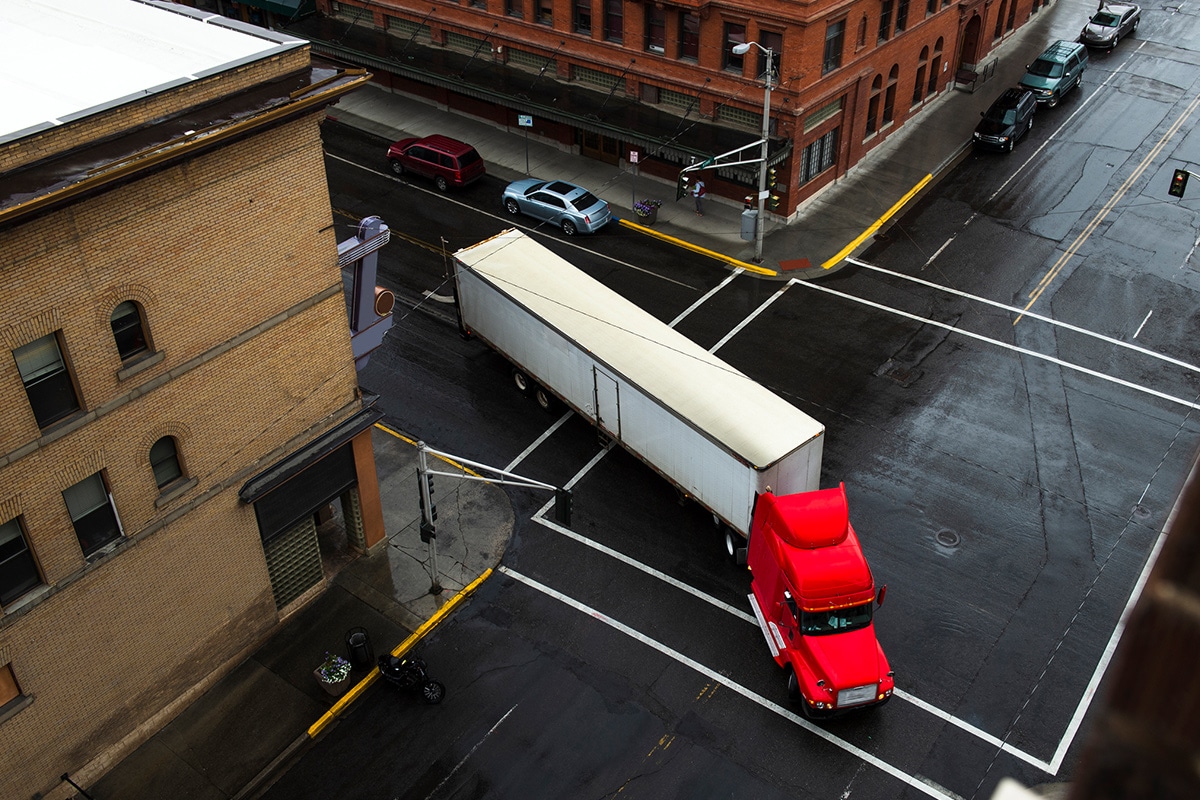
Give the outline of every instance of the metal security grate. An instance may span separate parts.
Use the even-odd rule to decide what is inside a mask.
[[[346,528],[347,536],[353,546],[361,552],[366,552],[365,535],[362,518],[362,509],[359,491],[356,486],[345,493],[342,497],[343,521]]]
[[[491,49],[487,45],[486,41],[453,32],[447,31],[445,43],[447,47],[457,50],[469,53],[475,53],[477,50],[482,53],[490,53]]]
[[[579,66],[574,66],[571,73],[573,80],[597,86],[607,90],[610,90],[624,83],[624,79],[619,76]]]
[[[659,90],[659,101],[661,104],[686,110],[690,109],[694,110],[697,104],[695,96],[663,88]]]
[[[268,569],[277,609],[281,609],[324,579],[315,522],[309,514],[298,524],[266,545],[265,550]]]
[[[387,28],[388,32],[406,39],[413,38],[418,42],[427,43],[431,41],[430,28],[426,25],[421,25],[414,21],[395,17],[387,17]]]

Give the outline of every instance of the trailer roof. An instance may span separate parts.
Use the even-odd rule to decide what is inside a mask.
[[[590,353],[645,392],[657,398],[671,398],[671,409],[758,469],[765,469],[823,433],[823,425],[758,383],[516,229],[512,229],[455,253],[456,258],[544,321],[576,342],[587,342]]]

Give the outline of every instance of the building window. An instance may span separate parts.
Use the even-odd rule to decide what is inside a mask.
[[[882,43],[888,40],[891,34],[891,24],[894,5],[894,0],[881,0],[881,10],[877,42]]]
[[[919,60],[913,94],[913,105],[920,103],[924,96],[926,81],[926,72],[928,64],[929,49],[927,45],[921,50]]]
[[[856,44],[856,50],[860,50],[865,47],[868,25],[868,20],[865,14],[861,17]]]
[[[781,70],[782,50],[782,34],[773,32],[759,30],[759,43],[762,47],[772,51],[772,65],[773,79],[777,85]],[[757,55],[756,75],[760,78],[765,78],[767,67],[766,63],[767,59],[766,54],[758,48],[754,48]]]
[[[182,477],[182,472],[178,457],[177,446],[174,437],[166,436],[155,442],[150,451],[150,460],[156,484],[160,490]]]
[[[804,148],[802,158],[800,183],[804,184],[825,170],[833,166],[836,160],[836,155],[839,129],[835,128]]]
[[[591,0],[575,0],[574,7],[574,31],[583,34],[590,35],[592,30],[591,5]]]
[[[883,123],[885,126],[894,122],[894,109],[895,103],[896,85],[898,81],[898,65],[893,65],[889,75],[888,85],[885,94],[883,110]]]
[[[137,303],[130,301],[125,301],[118,305],[110,317],[111,326],[119,355],[123,361],[145,352],[149,349],[141,310]]]
[[[63,495],[84,555],[88,556],[121,536],[120,525],[110,496],[101,473],[96,473],[65,490]]]
[[[937,89],[937,84],[941,67],[941,58],[943,46],[943,38],[939,37],[936,41],[929,76],[928,95],[932,95],[936,93]]]
[[[873,81],[869,99],[866,123],[866,135],[869,136],[875,133],[878,129],[878,114],[879,110],[880,96],[882,89],[882,75],[876,75]]]
[[[537,0],[537,23],[545,25],[553,26],[553,0]]]
[[[33,412],[40,428],[44,428],[80,410],[80,405],[73,382],[62,356],[58,341],[58,333],[43,337],[19,348],[13,352]]]
[[[927,17],[935,13],[938,9],[938,0],[927,0],[926,13]]]
[[[690,12],[682,12],[681,17],[679,51],[679,58],[688,61],[698,61],[700,20],[698,15]]]
[[[898,0],[895,25],[896,34],[902,32],[906,29],[909,6],[909,0]]]
[[[18,599],[32,589],[43,584],[35,559],[30,550],[19,518],[11,520],[0,525],[0,607],[5,606]]]
[[[1017,9],[1017,4],[1016,0],[1011,0],[1006,25],[1006,30],[1010,32],[1013,30],[1015,23],[1015,16]]]
[[[645,38],[645,50],[665,55],[666,19],[666,9],[649,2],[645,7],[645,23],[646,27]]]
[[[740,24],[726,23],[724,30],[724,45],[722,51],[722,65],[723,69],[741,73],[744,69],[744,55],[733,54],[732,49],[734,45],[745,43],[745,26]]]
[[[1003,30],[1004,19],[1006,8],[1006,0],[1001,0],[994,28],[994,39],[998,39],[1001,37]]]
[[[505,14],[519,19],[524,17],[523,8],[524,0],[505,0]]]
[[[22,698],[22,694],[19,686],[16,680],[11,664],[5,664],[0,669],[0,710],[4,710],[9,704]]]
[[[623,42],[623,0],[605,0],[605,40],[619,43]]]
[[[826,74],[841,66],[842,54],[844,44],[845,20],[828,24],[826,32],[822,74]]]

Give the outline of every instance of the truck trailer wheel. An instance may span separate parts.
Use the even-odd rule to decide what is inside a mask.
[[[537,386],[534,390],[534,398],[539,407],[546,412],[553,412],[555,408],[555,398],[543,387]]]
[[[514,368],[512,371],[512,377],[515,385],[519,392],[523,394],[528,392],[531,383],[527,375],[518,369]]]

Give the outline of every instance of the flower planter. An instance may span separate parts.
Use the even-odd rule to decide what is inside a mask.
[[[653,225],[657,220],[658,209],[656,208],[647,213],[635,212],[636,220],[638,224],[648,226]]]
[[[329,681],[322,675],[319,669],[314,670],[314,675],[324,691],[331,696],[337,697],[343,694],[346,690],[350,681],[349,675],[338,681]]]

